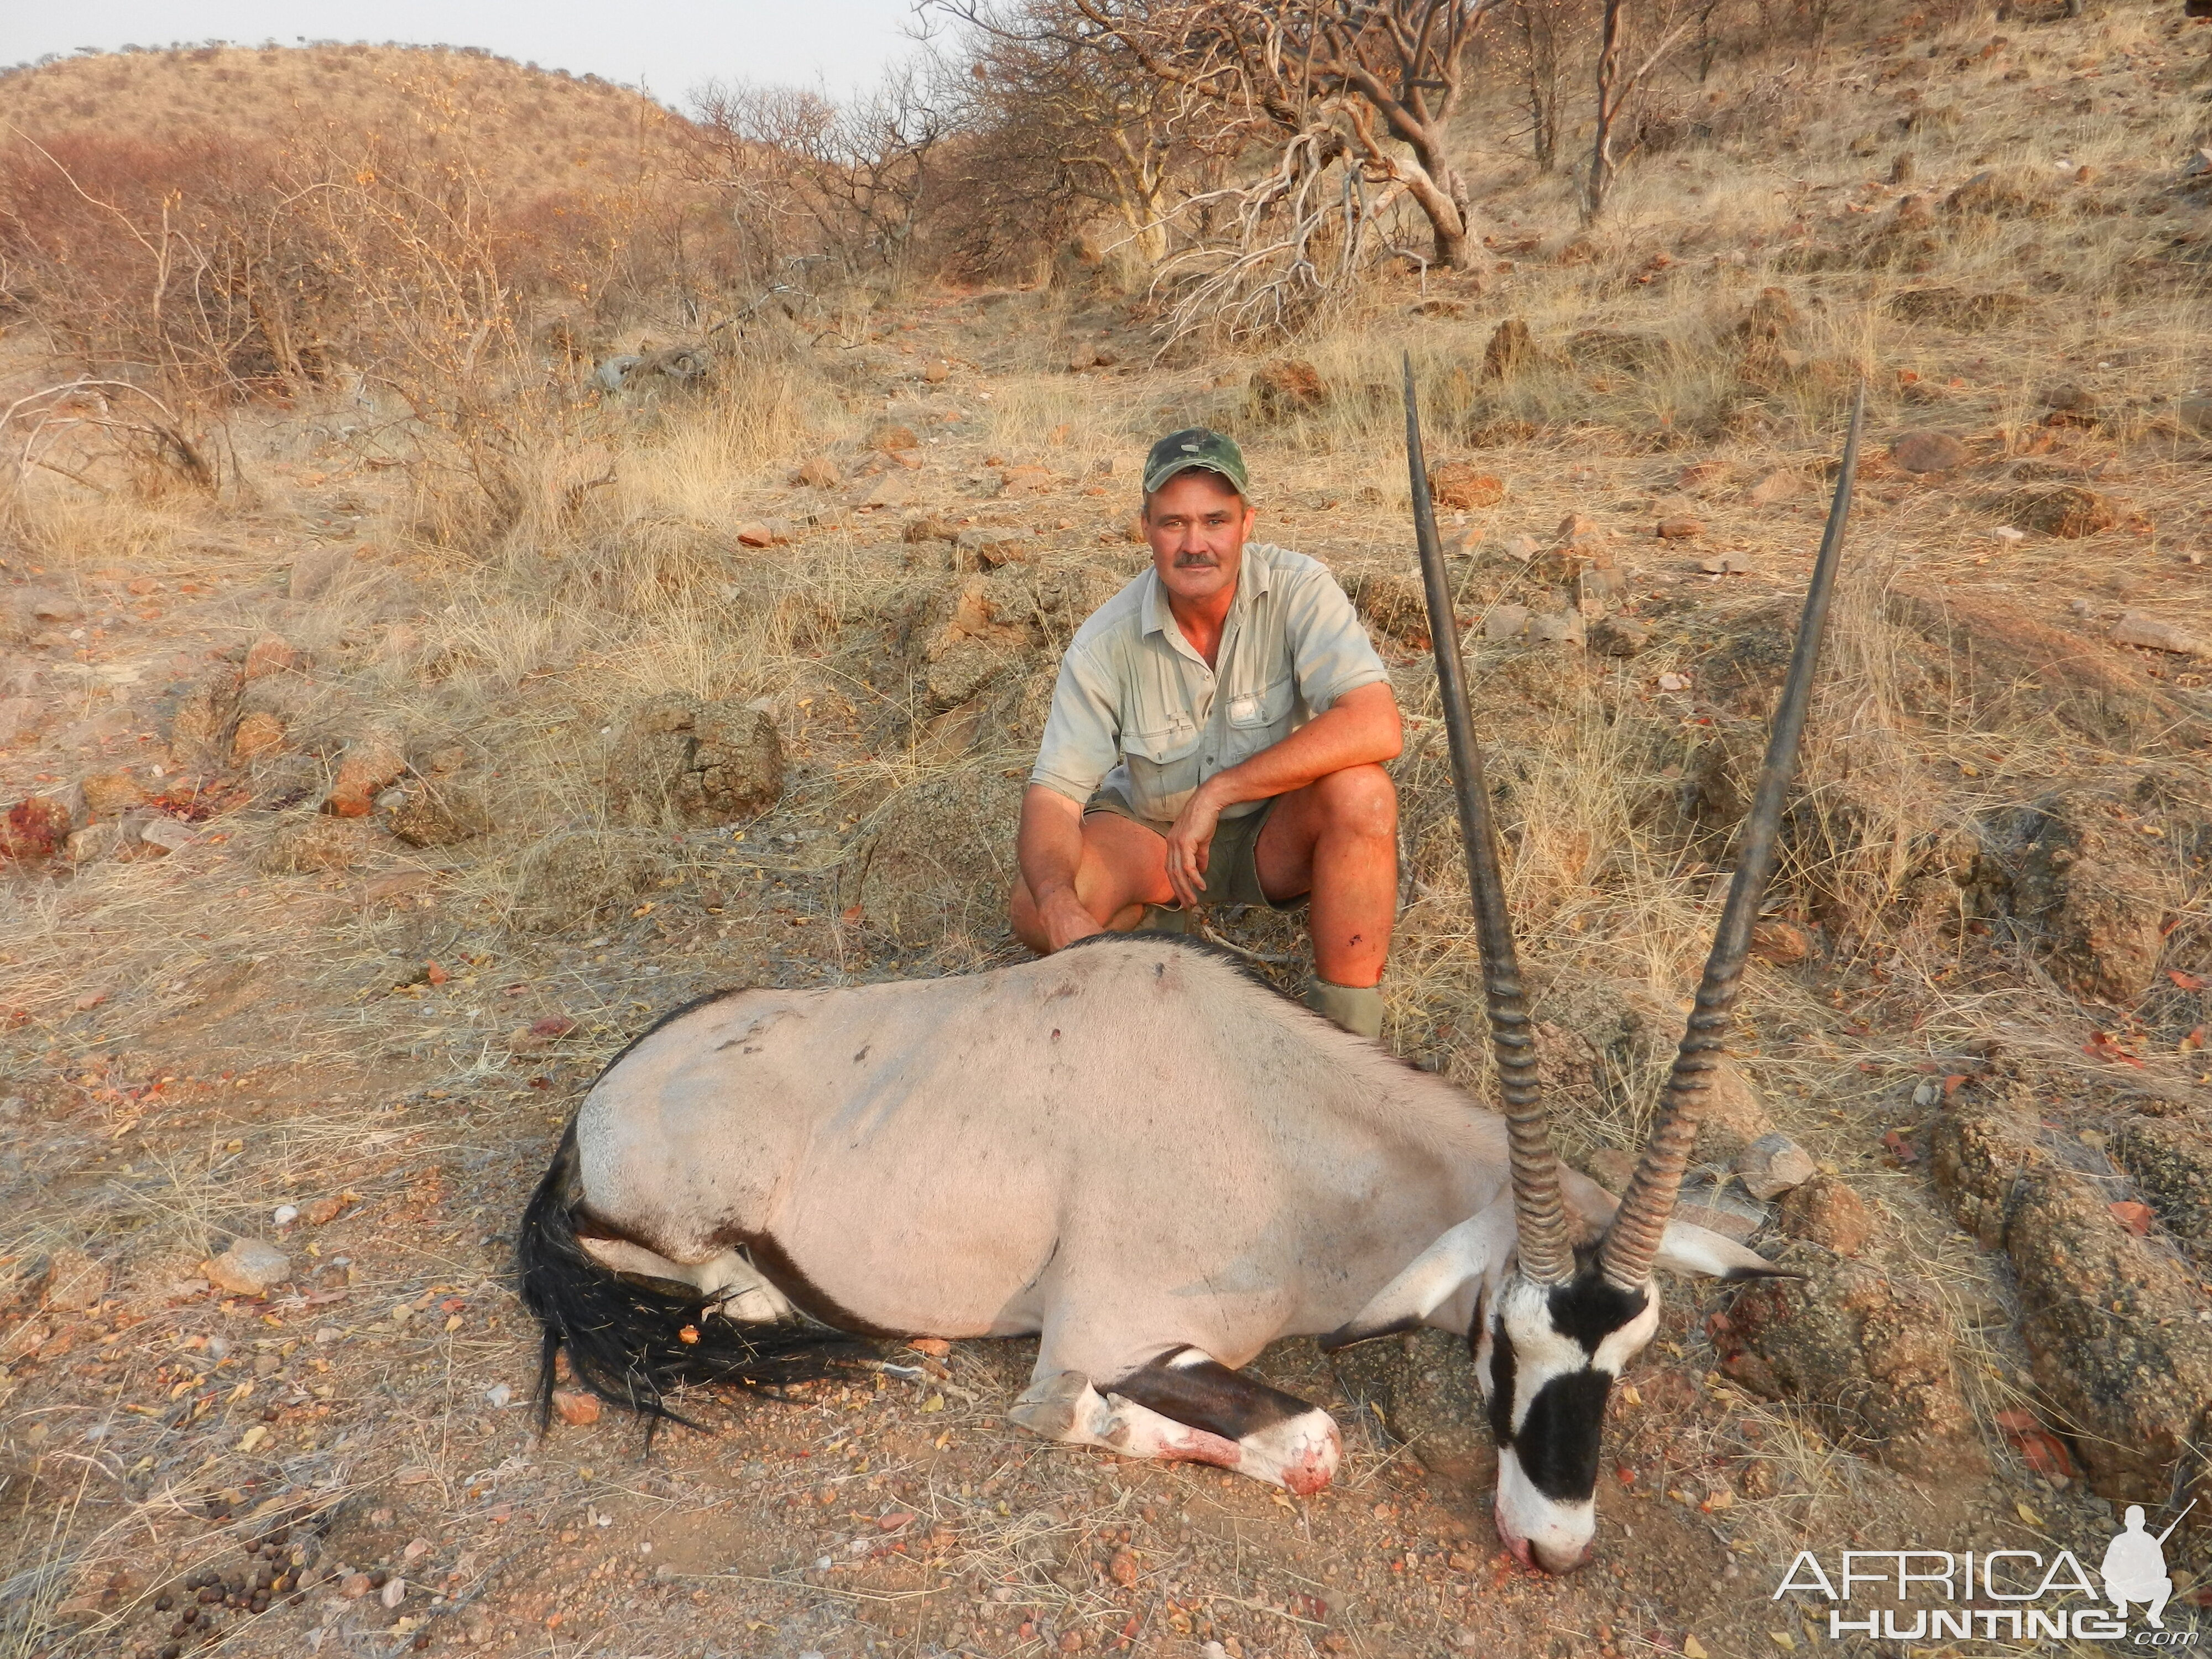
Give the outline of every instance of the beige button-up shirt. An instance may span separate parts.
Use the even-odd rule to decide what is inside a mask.
[[[1189,642],[1174,619],[1155,570],[1146,570],[1085,622],[1064,657],[1031,782],[1084,803],[1102,786],[1118,787],[1141,817],[1170,823],[1200,782],[1279,742],[1353,689],[1388,680],[1388,674],[1345,593],[1325,567],[1310,557],[1267,544],[1248,544],[1213,668]],[[1224,817],[1259,810],[1256,800],[1228,807]]]

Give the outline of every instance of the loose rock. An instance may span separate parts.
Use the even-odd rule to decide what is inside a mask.
[[[112,818],[145,802],[146,792],[128,772],[120,770],[88,775],[80,783],[86,816],[94,819]]]
[[[1631,658],[1648,647],[1653,636],[1650,627],[1636,618],[1609,617],[1595,621],[1589,627],[1589,644],[1606,657]]]
[[[2129,611],[2113,625],[2109,636],[2115,644],[2148,648],[2184,655],[2203,655],[2209,649],[2203,640],[2175,623],[2137,611]]]
[[[1703,534],[1705,527],[1700,520],[1686,517],[1661,519],[1655,526],[1655,533],[1659,538],[1673,540],[1694,538]]]
[[[793,476],[792,482],[796,485],[825,489],[837,487],[842,481],[842,472],[829,457],[817,455],[803,464]]]
[[[1917,474],[1944,473],[1964,465],[1970,456],[1965,444],[1951,434],[1935,431],[1920,431],[1904,435],[1891,447],[1890,458],[1893,464],[1906,471]]]
[[[141,824],[138,831],[139,838],[143,842],[164,853],[173,853],[195,843],[199,838],[190,826],[177,819],[163,816],[155,816]]]
[[[553,1410],[562,1422],[570,1426],[585,1426],[597,1422],[601,1415],[602,1403],[595,1395],[579,1390],[555,1389],[552,1397]]]
[[[1755,1198],[1765,1202],[1803,1184],[1818,1172],[1815,1162],[1797,1143],[1778,1132],[1770,1132],[1750,1142],[1735,1159],[1735,1170],[1746,1189]]]
[[[1794,965],[1805,960],[1810,952],[1811,940],[1802,927],[1786,921],[1775,920],[1755,923],[1752,932],[1750,951],[1753,957],[1774,965]]]
[[[300,664],[300,653],[288,641],[276,635],[261,636],[249,648],[241,670],[241,678],[248,681],[292,670]]]
[[[735,538],[741,545],[757,550],[787,544],[790,539],[788,526],[775,520],[755,520],[741,524],[734,532]]]
[[[1496,642],[1522,637],[1531,619],[1528,607],[1516,605],[1501,604],[1492,606],[1484,617],[1483,635],[1486,641]]]
[[[240,1239],[208,1263],[206,1273],[211,1284],[238,1295],[262,1296],[290,1279],[292,1271],[289,1258],[273,1243],[257,1238]]]

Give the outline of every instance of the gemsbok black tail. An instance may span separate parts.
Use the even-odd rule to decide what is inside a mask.
[[[848,1371],[875,1352],[866,1341],[811,1322],[740,1324],[721,1317],[714,1303],[689,1285],[617,1273],[592,1257],[580,1241],[574,1216],[578,1198],[576,1136],[573,1122],[522,1216],[517,1242],[520,1296],[544,1331],[537,1398],[541,1433],[550,1425],[556,1358],[565,1349],[574,1378],[599,1398],[656,1421],[665,1419],[696,1426],[666,1405],[668,1395],[687,1387],[733,1387],[765,1394]]]

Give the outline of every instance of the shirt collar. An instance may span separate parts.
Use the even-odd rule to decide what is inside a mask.
[[[1273,571],[1272,562],[1259,555],[1259,544],[1247,542],[1242,552],[1237,587],[1229,614],[1240,617],[1248,613],[1255,596],[1269,592]],[[1147,568],[1141,631],[1180,638],[1180,629],[1175,625],[1157,568]]]

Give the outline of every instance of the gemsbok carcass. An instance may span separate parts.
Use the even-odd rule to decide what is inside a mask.
[[[1036,961],[969,976],[820,989],[730,991],[677,1011],[616,1058],[589,1091],[520,1224],[521,1295],[544,1327],[543,1402],[561,1350],[584,1386],[654,1418],[678,1387],[723,1383],[771,1390],[851,1364],[871,1337],[1038,1337],[1033,1377],[1009,1415],[1038,1434],[1135,1456],[1201,1461],[1310,1494],[1328,1482],[1340,1458],[1337,1428],[1325,1412],[1239,1373],[1272,1340],[1311,1334],[1331,1347],[1425,1323],[1468,1335],[1499,1451],[1496,1526],[1522,1562],[1562,1572],[1583,1560],[1593,1536],[1601,1425],[1613,1382],[1658,1328],[1656,1270],[1738,1278],[1771,1271],[1759,1255],[1721,1236],[1670,1218],[1769,873],[1843,538],[1862,414],[1855,409],[1840,478],[1717,934],[1643,1157],[1620,1201],[1556,1160],[1539,1097],[1535,1058],[1427,487],[1408,364],[1408,442],[1419,537],[1505,1111],[1501,1115],[1273,992],[1218,951],[1164,935],[1106,936]]]

